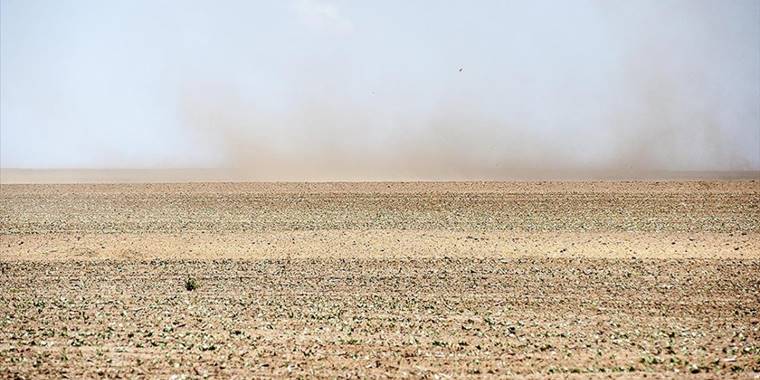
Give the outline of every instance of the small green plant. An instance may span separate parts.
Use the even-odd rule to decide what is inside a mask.
[[[185,287],[187,291],[192,291],[198,289],[200,285],[199,284],[194,278],[190,277],[188,277],[185,281]]]

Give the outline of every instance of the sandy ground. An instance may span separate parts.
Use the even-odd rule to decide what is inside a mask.
[[[326,377],[414,377],[437,378],[484,377],[654,377],[755,378],[760,370],[760,181],[705,182],[357,183],[255,183],[87,185],[0,185],[0,377]],[[186,278],[194,278],[200,286],[191,292],[185,289]]]

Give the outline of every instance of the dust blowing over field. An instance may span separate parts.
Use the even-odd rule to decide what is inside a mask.
[[[240,175],[263,179],[503,179],[518,177],[567,177],[593,175],[644,175],[657,172],[757,170],[760,166],[759,98],[760,58],[756,48],[760,33],[757,25],[751,26],[760,16],[737,14],[737,4],[723,7],[716,3],[696,2],[692,3],[655,4],[592,3],[570,7],[570,16],[559,18],[551,7],[520,5],[500,9],[505,23],[462,32],[462,37],[445,31],[420,38],[450,45],[440,51],[394,53],[384,58],[393,68],[382,68],[371,60],[377,57],[354,45],[359,36],[334,36],[339,41],[326,44],[355,50],[333,52],[306,62],[283,83],[278,100],[264,99],[253,91],[231,82],[192,82],[182,88],[182,120],[206,149],[217,152],[220,165],[235,169]]]
[[[381,4],[371,8],[340,1],[303,0],[266,5],[231,2],[220,8],[203,3],[147,8],[139,4],[121,9],[97,6],[50,21],[49,28],[60,31],[59,50],[52,48],[38,24],[15,21],[36,13],[11,3],[3,9],[3,167],[130,168],[213,168],[230,170],[233,178],[259,180],[415,180],[542,178],[582,178],[607,175],[634,177],[655,173],[760,170],[760,3],[754,1],[500,2],[430,8],[422,4]],[[51,52],[46,61],[31,53],[38,50]],[[29,45],[11,43],[22,36]]]
[[[642,90],[642,98],[636,98],[637,93],[624,95],[639,109],[628,112],[617,111],[593,125],[584,125],[581,131],[541,127],[527,115],[513,120],[491,115],[471,103],[451,100],[428,115],[393,115],[395,126],[388,130],[378,127],[377,112],[351,104],[331,104],[323,101],[281,114],[255,110],[257,106],[234,102],[219,102],[224,96],[205,101],[193,100],[186,114],[191,133],[207,148],[220,153],[222,168],[229,169],[243,178],[283,180],[453,180],[535,178],[568,179],[594,177],[658,176],[676,172],[735,171],[756,170],[751,155],[736,149],[731,137],[726,135],[715,115],[705,111],[679,107],[677,99],[651,100]],[[550,108],[544,114],[560,118]],[[573,115],[595,119],[601,115]]]

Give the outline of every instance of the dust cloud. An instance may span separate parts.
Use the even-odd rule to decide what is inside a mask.
[[[615,179],[760,177],[760,3],[753,1],[653,1],[495,2],[466,8],[385,5],[371,12],[355,4],[313,0],[294,8],[276,3],[261,7],[242,2],[212,9],[203,3],[155,9],[173,23],[148,26],[161,32],[153,36],[148,28],[131,48],[147,46],[139,72],[123,99],[116,89],[93,100],[84,89],[70,108],[64,99],[45,109],[67,110],[70,134],[46,118],[48,132],[82,149],[36,149],[57,162],[93,163],[96,168],[183,170],[178,179],[291,181],[583,179]],[[6,107],[7,118],[20,126],[5,127],[8,140],[40,136],[21,131],[28,114]],[[30,149],[18,149],[6,142],[7,160],[36,163]],[[140,25],[145,10],[135,6],[124,25]],[[101,65],[103,78],[120,78],[124,72]],[[121,36],[129,42],[137,34],[130,32]],[[425,15],[413,16],[416,7]],[[253,11],[266,8],[265,16]]]
[[[366,85],[362,77],[346,86],[346,78],[330,70],[313,70],[307,75],[294,77],[284,107],[272,111],[245,97],[245,90],[232,83],[209,87],[191,83],[183,88],[180,115],[197,142],[220,154],[219,166],[231,170],[235,177],[257,180],[504,180],[509,179],[696,178],[728,176],[757,178],[760,165],[760,85],[750,83],[760,78],[760,50],[751,43],[760,39],[759,28],[732,29],[721,23],[732,16],[716,2],[670,3],[657,7],[652,4],[591,3],[589,13],[605,21],[579,37],[604,35],[588,41],[538,34],[527,48],[518,48],[500,65],[461,65],[457,62],[437,62],[442,72],[435,90],[406,93],[393,85],[347,91],[351,85]],[[498,46],[506,36],[492,35],[489,43]],[[557,47],[555,43],[573,42],[579,46]],[[536,24],[551,23],[552,19],[534,20]],[[387,83],[400,79],[387,76]],[[582,27],[568,22],[567,28]]]
[[[758,173],[748,156],[733,148],[734,142],[724,133],[715,111],[707,107],[696,109],[684,104],[666,80],[631,81],[630,87],[620,89],[620,104],[600,100],[601,110],[579,115],[583,110],[572,112],[567,116],[582,120],[592,119],[594,124],[571,130],[541,128],[536,118],[519,111],[512,115],[495,115],[472,101],[456,97],[444,100],[427,114],[401,111],[378,118],[392,121],[391,129],[377,121],[377,111],[348,101],[342,103],[328,97],[303,102],[283,113],[262,110],[228,92],[203,89],[185,97],[183,103],[184,122],[198,143],[221,154],[219,168],[224,170],[228,178],[238,180],[292,181],[369,180],[417,180],[656,179],[737,177],[758,178]],[[528,108],[561,120],[549,101],[544,105],[539,102]]]

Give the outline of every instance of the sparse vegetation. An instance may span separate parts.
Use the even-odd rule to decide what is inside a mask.
[[[12,186],[0,192],[0,331],[0,374],[0,378],[47,378],[65,372],[71,378],[168,376],[281,378],[388,377],[429,378],[579,376],[664,377],[690,375],[727,378],[759,372],[757,274],[760,270],[760,216],[756,213],[760,195],[755,189],[713,194],[668,191],[660,200],[652,189],[610,193],[587,190],[544,192],[524,185],[468,192],[450,183],[453,190],[392,192],[403,185],[384,185],[376,192],[309,192],[300,187],[278,192],[219,188],[156,185],[144,190],[137,185],[115,198],[113,187],[31,187],[27,193]],[[194,251],[191,260],[176,256],[180,242]],[[226,247],[240,252],[233,258],[216,255]],[[41,192],[58,202],[35,202]]]
[[[200,285],[196,279],[191,277],[186,278],[186,279],[184,284],[187,291],[193,291],[199,288]]]

